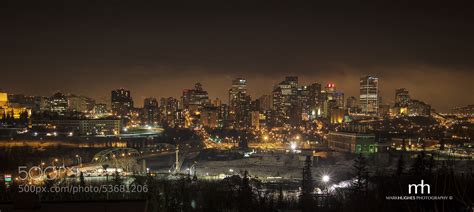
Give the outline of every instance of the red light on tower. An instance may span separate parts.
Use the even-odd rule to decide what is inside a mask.
[[[330,83],[326,86],[329,88],[335,88],[335,84],[334,83]]]

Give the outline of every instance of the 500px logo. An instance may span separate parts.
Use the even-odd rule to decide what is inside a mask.
[[[64,167],[59,167],[59,168],[52,166],[42,167],[38,166],[34,166],[28,169],[28,167],[26,166],[19,166],[18,169],[18,179],[23,181],[26,180],[54,180],[68,172],[68,169]]]

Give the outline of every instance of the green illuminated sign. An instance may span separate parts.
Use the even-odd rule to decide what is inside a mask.
[[[10,175],[4,175],[4,181],[7,182],[12,182],[12,176]]]

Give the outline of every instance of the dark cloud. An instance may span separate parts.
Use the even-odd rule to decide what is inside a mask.
[[[213,96],[224,98],[232,77],[241,76],[249,78],[249,86],[254,97],[269,92],[272,86],[286,75],[299,75],[302,82],[336,82],[347,95],[357,95],[358,79],[361,75],[372,74],[380,77],[382,92],[387,103],[393,99],[393,90],[398,87],[408,87],[414,96],[433,104],[437,109],[446,110],[455,105],[472,104],[474,55],[473,2],[437,2],[389,1],[374,3],[351,3],[336,1],[331,6],[327,4],[289,1],[237,1],[180,1],[172,4],[110,1],[38,1],[32,2],[6,1],[0,10],[0,69],[2,73],[0,85],[6,91],[48,95],[55,90],[63,90],[92,96],[101,99],[107,99],[110,90],[116,87],[129,87],[138,101],[147,96],[179,96],[182,89],[191,86],[196,81],[202,81]]]

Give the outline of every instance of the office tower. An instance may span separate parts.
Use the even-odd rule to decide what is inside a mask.
[[[227,126],[232,123],[229,123],[229,106],[226,104],[221,104],[219,107],[219,119],[222,124],[222,126],[226,127]]]
[[[314,83],[308,86],[309,95],[309,99],[308,103],[311,110],[312,111],[316,111],[318,106],[319,105],[321,101],[320,97],[321,91],[321,84],[317,83]]]
[[[204,127],[213,128],[217,128],[219,125],[219,108],[214,106],[205,106],[200,113],[200,121],[202,126]]]
[[[310,99],[310,93],[309,86],[302,86],[297,89],[297,98],[296,105],[293,106],[295,114],[293,114],[293,118],[292,122],[295,122],[295,124],[299,124],[298,122],[302,120],[309,120],[309,115],[311,114]]]
[[[49,109],[53,112],[55,112],[59,115],[64,115],[68,109],[68,101],[66,96],[59,92],[56,92],[50,99],[50,105],[51,109]]]
[[[247,96],[247,90],[246,86],[247,81],[245,79],[241,78],[237,78],[232,80],[232,85],[230,89],[229,90],[229,106],[231,110],[235,112],[236,108],[240,106],[237,106],[242,103],[245,99],[246,94]]]
[[[272,109],[277,113],[282,115],[283,117],[286,110],[284,98],[283,91],[284,90],[280,87],[282,86],[277,86],[273,89],[272,94]]]
[[[129,116],[133,107],[133,102],[130,91],[128,90],[122,89],[118,89],[116,90],[112,90],[111,93],[111,105],[112,113],[117,116],[124,118]]]
[[[260,100],[258,99],[254,99],[256,100],[252,100],[250,104],[250,111],[259,111],[260,105]]]
[[[187,109],[193,112],[198,111],[203,107],[211,103],[208,96],[208,92],[203,89],[201,83],[196,83],[194,89],[184,89],[181,98],[184,110],[185,109]]]
[[[229,103],[237,100],[237,95],[238,93],[242,93],[246,94],[247,92],[247,83],[246,79],[242,78],[236,78],[232,80],[232,84],[230,89],[229,90]]]
[[[103,116],[107,115],[109,111],[107,110],[107,106],[106,104],[98,103],[100,104],[95,104],[93,110],[92,114],[93,113],[96,116]]]
[[[161,121],[164,121],[170,124],[172,123],[175,118],[176,111],[177,112],[180,108],[180,102],[178,99],[171,97],[167,97],[169,98],[161,98],[160,101],[160,114]]]
[[[379,104],[378,114],[382,117],[390,115],[390,105],[381,103],[382,104]]]
[[[358,106],[357,102],[357,98],[353,96],[351,96],[347,98],[346,103],[346,108],[349,113],[357,113]]]
[[[251,122],[250,126],[257,130],[260,129],[260,112],[258,111],[251,111],[250,114],[251,118]]]
[[[221,99],[217,98],[212,101],[212,105],[216,107],[219,107],[222,103]]]
[[[71,111],[78,112],[87,113],[93,110],[95,104],[95,100],[92,99],[84,96],[69,95],[67,96],[68,104],[68,110]]]
[[[167,114],[172,114],[177,111],[178,111],[180,107],[179,103],[180,103],[178,99],[171,97],[167,97],[169,98],[163,98],[164,100],[162,107],[164,108],[164,112]]]
[[[242,78],[237,78],[232,80],[232,85],[229,91],[229,118],[234,121],[235,127],[245,127],[249,125],[249,115],[251,104],[251,99],[247,92],[247,81]]]
[[[402,106],[407,106],[410,100],[409,92],[408,90],[404,88],[399,88],[401,89],[396,89],[395,94],[395,104],[398,106],[404,107]]]
[[[259,101],[259,109],[260,111],[264,111],[271,110],[272,106],[272,97],[269,95],[263,95],[258,99]]]
[[[273,109],[275,112],[275,120],[277,122],[272,124],[279,126],[286,122],[289,118],[290,110],[295,110],[292,106],[297,106],[298,77],[294,76],[287,76],[284,81],[281,82],[274,86],[272,94]]]
[[[144,99],[143,114],[144,115],[143,120],[144,123],[151,126],[154,125],[158,124],[159,120],[159,107],[158,102],[155,98],[149,97],[151,98],[146,98]]]
[[[286,76],[285,78],[285,82],[289,85],[290,85],[293,90],[294,88],[294,90],[298,88],[298,77],[296,76]]]
[[[337,106],[336,93],[336,85],[333,83],[328,83],[321,92],[321,93],[320,97],[321,101],[318,114],[322,117],[329,117],[332,108],[334,108]]]
[[[307,86],[302,86],[297,89],[297,99],[296,104],[293,104],[291,113],[290,117],[292,124],[298,125],[301,120],[308,121],[308,120],[316,118],[316,114],[318,110],[318,106],[320,101],[321,85],[317,83],[312,84]]]
[[[340,91],[336,91],[333,96],[335,105],[333,106],[340,109],[344,109],[344,93]]]
[[[243,128],[249,126],[250,122],[250,114],[249,114],[251,110],[251,97],[248,95],[239,94],[243,96],[239,97],[239,99],[240,99],[233,109],[229,106],[229,118],[233,121],[235,126],[241,128]]]
[[[378,115],[379,101],[378,79],[378,78],[371,76],[365,76],[360,78],[360,92],[359,103],[361,108],[361,112],[364,114],[369,115]]]
[[[331,124],[340,124],[344,122],[344,120],[345,110],[341,108],[332,108],[330,112],[329,119]]]

